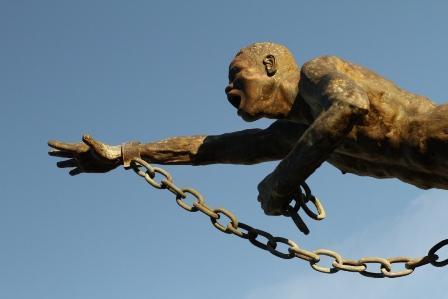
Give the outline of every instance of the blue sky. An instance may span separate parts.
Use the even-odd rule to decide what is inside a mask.
[[[424,4],[419,1],[237,1],[216,2],[204,1],[0,1],[0,124],[2,140],[2,172],[0,176],[0,298],[210,298],[300,298],[304,297],[387,298],[446,298],[443,286],[448,282],[447,269],[426,267],[405,278],[374,280],[351,273],[322,274],[314,272],[303,260],[284,261],[254,247],[249,242],[218,232],[203,215],[191,214],[179,208],[169,193],[151,189],[131,172],[119,169],[107,174],[72,177],[55,166],[56,159],[47,156],[47,139],[78,141],[85,132],[107,143],[116,144],[131,140],[149,141],[177,135],[216,134],[254,127],[266,127],[270,121],[244,123],[224,96],[228,63],[239,48],[257,41],[272,41],[287,44],[300,64],[322,54],[336,55],[375,70],[407,90],[426,96],[441,104],[447,97],[448,44],[446,38],[448,4],[440,0]],[[254,166],[214,165],[203,167],[177,166],[166,167],[173,175],[178,185],[195,187],[203,193],[210,206],[230,208],[243,222],[296,241],[306,249],[331,248],[350,258],[365,256],[421,255],[446,235],[447,193],[439,190],[424,191],[395,180],[379,180],[342,174],[329,165],[323,165],[308,181],[315,195],[323,200],[329,218],[319,223],[308,221],[312,233],[305,237],[299,233],[289,219],[265,216],[256,200],[256,184],[276,166],[273,162]]]

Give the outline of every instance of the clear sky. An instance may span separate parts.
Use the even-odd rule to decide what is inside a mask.
[[[448,65],[447,21],[448,5],[445,1],[319,1],[90,1],[38,1],[2,0],[0,4],[0,120],[2,169],[0,179],[0,298],[16,299],[165,298],[307,298],[447,298],[448,268],[418,268],[413,275],[399,279],[371,279],[352,273],[321,274],[313,271],[306,262],[297,259],[288,261],[279,259],[241,239],[218,232],[204,215],[188,213],[178,207],[169,193],[152,189],[132,172],[119,169],[107,174],[72,177],[54,165],[57,159],[47,156],[47,139],[79,141],[83,132],[108,143],[117,144],[131,140],[149,141],[175,135],[216,134],[254,127],[266,127],[270,121],[247,123],[238,118],[233,107],[227,103],[224,92],[229,61],[240,48],[256,41],[273,41],[288,45],[300,64],[314,57],[326,54],[336,55],[375,70],[407,90],[427,96],[439,104],[447,99]],[[318,224],[305,218],[311,229],[309,237],[300,234],[288,218],[265,216],[256,200],[256,184],[276,166],[275,162],[252,166],[215,165],[204,167],[167,167],[178,185],[195,187],[203,193],[210,206],[230,208],[243,222],[294,240],[307,249],[327,248],[339,251],[344,257],[356,259],[366,255],[391,256],[402,255],[421,256],[438,241],[447,237],[448,192],[438,190],[424,191],[395,180],[379,180],[342,174],[330,165],[323,165],[308,181],[315,195],[323,200],[329,217]]]

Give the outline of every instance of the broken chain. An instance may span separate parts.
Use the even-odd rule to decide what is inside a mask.
[[[311,251],[302,248],[295,242],[286,238],[274,236],[267,232],[238,221],[237,217],[227,209],[221,208],[212,208],[207,205],[204,198],[197,190],[190,188],[180,188],[174,184],[172,176],[164,169],[152,166],[141,158],[136,158],[131,161],[131,167],[137,175],[144,178],[154,188],[167,190],[175,195],[177,204],[184,209],[190,212],[200,211],[209,217],[213,225],[219,230],[228,234],[233,234],[241,238],[246,239],[255,246],[267,251],[276,256],[285,259],[298,258],[307,261],[314,270],[325,273],[334,273],[340,271],[357,272],[364,276],[376,278],[394,278],[411,274],[416,268],[429,264],[440,267],[448,265],[448,258],[440,260],[436,252],[448,244],[448,238],[434,245],[429,251],[427,255],[419,258],[412,258],[403,256],[386,258],[376,257],[364,257],[358,260],[346,259],[336,252],[328,249],[319,249]],[[300,204],[309,216],[318,220],[326,216],[322,206],[318,200],[312,196],[309,188],[304,182],[301,186],[306,193],[299,196],[308,200],[297,200],[294,206],[290,205],[286,216],[290,216],[297,211]],[[334,258],[330,268],[319,264],[322,255]],[[319,212],[315,215],[305,204],[311,200]],[[377,272],[367,271],[367,264],[376,264],[380,267]],[[392,264],[403,264],[403,269],[399,271],[393,271]],[[287,252],[282,252],[277,248],[280,243],[288,246]],[[194,201],[190,206],[185,200],[190,196],[194,197]],[[224,215],[228,220],[226,224],[221,222]],[[155,180],[157,175],[164,177],[159,181]]]

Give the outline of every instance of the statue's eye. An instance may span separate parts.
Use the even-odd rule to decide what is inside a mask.
[[[236,76],[240,71],[240,69],[236,67],[232,67],[229,71],[229,80],[230,82],[234,80]]]

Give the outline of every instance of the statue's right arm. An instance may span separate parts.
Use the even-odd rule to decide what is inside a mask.
[[[282,159],[286,156],[306,129],[304,125],[282,120],[278,120],[265,129],[251,129],[218,135],[202,136],[194,136],[174,137],[146,144],[135,145],[139,146],[141,158],[151,163],[162,164],[178,164],[201,165],[221,163],[230,164],[251,164]]]
[[[251,164],[282,159],[286,156],[306,129],[304,125],[281,120],[275,122],[266,129],[252,129],[212,136],[194,136],[174,137],[145,144],[125,144],[126,151],[137,155],[150,163],[161,164],[168,164],[201,165],[221,163],[234,164]],[[51,139],[48,143],[51,149],[48,155],[67,159],[56,163],[59,168],[70,168],[69,175],[75,175],[82,173],[100,173],[107,172],[123,164],[123,146],[111,146],[94,139],[88,135],[83,135],[83,142],[77,143],[67,143]]]

